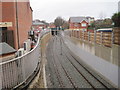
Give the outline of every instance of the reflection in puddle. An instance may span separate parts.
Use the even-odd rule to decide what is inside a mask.
[[[80,48],[88,52],[101,58],[113,64],[120,66],[120,64],[118,63],[120,59],[118,56],[118,51],[120,51],[120,46],[114,45],[113,44],[112,48],[106,47],[101,45],[89,43],[89,42],[78,39],[73,37],[69,37],[70,40],[76,45]]]

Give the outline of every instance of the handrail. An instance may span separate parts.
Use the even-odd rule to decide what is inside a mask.
[[[36,46],[29,52],[21,56],[5,62],[1,62],[0,65],[0,70],[3,70],[0,73],[0,79],[1,77],[0,81],[1,79],[0,83],[2,83],[2,88],[0,85],[0,89],[3,88],[1,89],[8,88],[12,88],[16,86],[17,86],[25,81],[26,81],[26,78],[27,80],[30,76],[31,75],[34,73],[37,68],[40,61],[40,42],[41,44],[40,40],[44,34],[49,33],[47,32],[41,32],[38,38],[38,40]]]
[[[38,37],[38,41],[34,48],[30,51],[19,57],[12,59],[8,61],[2,62],[0,62],[0,65],[4,65],[3,64],[11,62],[17,60],[15,59],[20,59],[20,58],[25,56],[30,53],[34,51],[37,47],[40,42],[40,38],[45,34],[41,34],[43,35],[40,34]],[[44,33],[47,34],[45,33],[50,33],[48,32]]]

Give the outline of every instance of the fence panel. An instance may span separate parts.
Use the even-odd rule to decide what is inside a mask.
[[[82,39],[80,40],[84,40],[88,41],[102,45],[109,47],[112,47],[112,44],[115,44],[120,45],[120,28],[113,28],[113,32],[89,32],[89,33],[85,31],[79,30],[80,31],[72,30],[71,35],[74,37]]]
[[[84,31],[84,40],[87,41],[88,41],[88,32]]]
[[[73,35],[75,38],[75,33],[76,35],[75,30],[73,30],[74,34],[73,32],[74,35]]]
[[[90,32],[90,42],[94,42],[94,33],[92,32]]]
[[[114,37],[114,44],[116,44],[120,45],[120,29],[116,29],[113,31]]]
[[[101,33],[100,32],[96,32],[96,42],[97,44],[101,44]]]
[[[80,39],[82,39],[83,33],[81,30],[79,31]]]
[[[75,36],[77,39],[77,31],[75,29]]]
[[[103,33],[102,34],[102,44],[105,46],[111,47],[112,45],[112,32],[105,32]]]

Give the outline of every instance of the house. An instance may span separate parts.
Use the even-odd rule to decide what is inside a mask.
[[[14,48],[7,44],[8,43],[2,42],[4,43],[0,43],[1,50],[0,51],[0,61],[1,59],[0,63],[2,60],[2,62],[7,61],[11,59],[15,58],[16,54],[15,56],[16,50]]]
[[[34,20],[32,24],[33,29],[36,30],[40,28],[41,29],[47,28],[47,26],[45,22],[38,20]]]
[[[88,19],[85,17],[70,17],[69,20],[69,29],[70,29],[74,30],[72,29],[76,30],[80,30],[87,31],[88,25]]]
[[[29,0],[27,1],[29,2],[14,2],[14,0],[11,0],[11,2],[0,2],[2,5],[0,11],[2,15],[2,18],[0,15],[0,27],[3,32],[3,28],[7,29],[6,30],[5,32],[8,33],[8,31],[11,31],[12,32],[12,36],[10,37],[6,36],[7,34],[4,35],[4,38],[8,38],[7,39],[2,41],[3,42],[5,42],[9,44],[8,41],[5,41],[9,39],[9,41],[12,40],[13,46],[11,46],[17,50],[23,46],[23,42],[28,39],[28,32],[31,28],[32,24],[32,8],[30,6]]]

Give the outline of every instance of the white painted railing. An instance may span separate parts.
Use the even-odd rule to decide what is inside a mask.
[[[9,61],[4,62],[0,63],[0,90],[3,89],[8,88],[12,88],[22,83],[28,79],[30,75],[34,72],[37,67],[37,66],[40,61],[40,40],[41,36],[45,34],[44,31],[43,34],[42,32],[40,36],[39,36],[37,44],[34,49],[22,56],[11,60]]]

